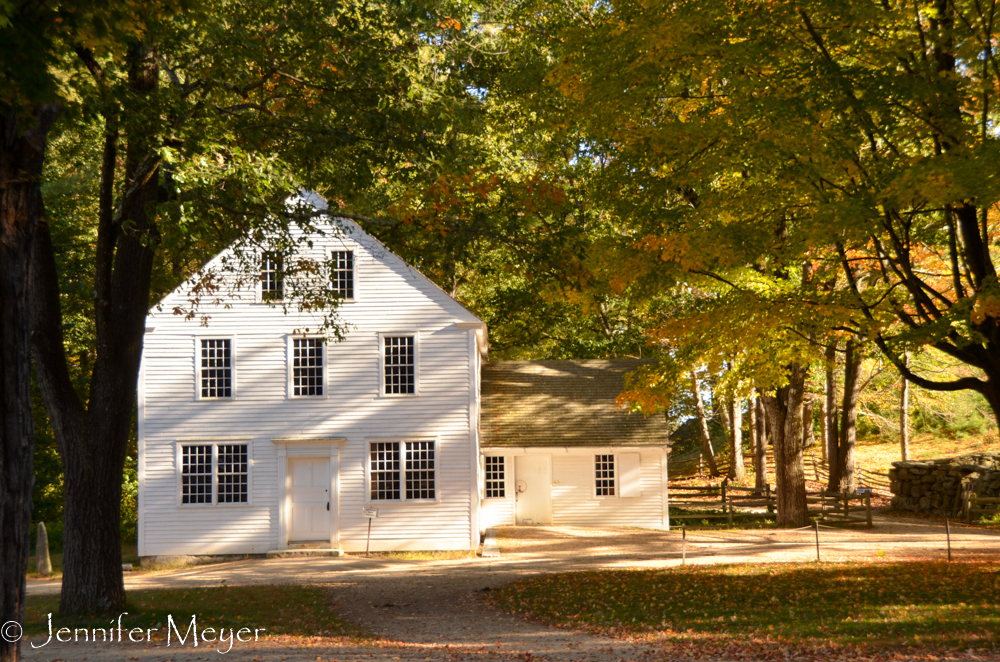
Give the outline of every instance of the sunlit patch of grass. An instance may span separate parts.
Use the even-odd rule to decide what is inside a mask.
[[[336,616],[330,603],[328,589],[316,586],[260,585],[256,586],[225,586],[205,588],[129,591],[121,627],[126,632],[132,628],[155,629],[153,640],[165,639],[169,614],[182,634],[186,631],[193,615],[197,617],[198,629],[207,627],[261,629],[260,638],[287,636],[361,640],[371,638],[368,634]],[[59,614],[59,596],[28,596],[24,628],[26,635],[37,638],[48,633],[48,614],[53,613],[53,628],[109,628],[110,616],[82,616],[64,617]],[[117,613],[113,624],[117,628]]]
[[[834,641],[841,645],[865,648],[931,647],[961,649],[994,648],[1000,629],[1000,568],[996,563],[884,562],[870,563],[828,564],[757,564],[694,566],[656,570],[605,570],[544,576],[518,581],[491,594],[490,601],[504,609],[554,625],[584,629],[611,636],[634,637],[687,646],[699,641],[717,651],[756,645],[760,648],[783,646],[823,647]]]
[[[452,550],[432,551],[401,551],[379,552],[372,552],[367,555],[363,552],[355,553],[349,553],[348,556],[388,559],[413,560],[427,560],[431,561],[440,560],[457,560],[475,557],[476,553],[472,550]]]

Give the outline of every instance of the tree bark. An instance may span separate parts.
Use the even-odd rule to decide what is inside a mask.
[[[828,410],[827,408],[828,390],[829,386],[824,379],[824,392],[823,396],[820,400],[820,412],[821,440],[820,447],[822,460],[826,463],[828,454],[829,424]]]
[[[861,376],[860,372],[862,358],[855,342],[848,342],[846,347],[844,387],[838,455],[838,491],[852,492],[856,489],[855,458],[857,406],[861,383]]]
[[[825,439],[828,471],[828,478],[827,489],[831,491],[837,491],[839,486],[839,448],[838,415],[836,403],[836,345],[831,345],[826,348],[825,355],[825,389],[827,424],[826,429],[827,435]]]
[[[813,426],[813,402],[811,399],[803,402],[803,448],[810,448],[816,444]]]
[[[773,443],[775,451],[775,469],[777,485],[777,522],[779,526],[794,527],[805,526],[808,522],[802,442],[802,405],[805,393],[805,381],[808,369],[794,362],[788,368],[788,384],[777,390],[775,394],[763,398],[768,415],[773,423]]]
[[[95,275],[96,358],[86,407],[78,398],[69,379],[62,339],[58,276],[48,226],[42,223],[36,237],[37,253],[32,276],[32,346],[40,389],[58,442],[63,463],[65,498],[63,552],[63,576],[60,610],[64,615],[100,612],[116,612],[124,608],[125,596],[121,566],[120,516],[121,482],[132,418],[149,296],[154,248],[158,239],[154,218],[159,183],[154,144],[155,128],[136,123],[128,135],[122,198],[117,215],[113,211],[109,193],[116,173],[117,127],[107,131],[102,175]],[[156,52],[148,43],[136,42],[128,47],[128,80],[136,115],[154,118],[158,72]],[[108,127],[118,126],[109,117]]]
[[[742,443],[742,402],[736,398],[732,398],[727,401],[730,423],[730,432],[729,436],[731,456],[732,457],[728,473],[729,479],[738,482],[744,480],[746,473],[743,460]]]
[[[44,212],[40,184],[48,133],[60,110],[57,105],[38,105],[28,117],[5,104],[0,104],[0,559],[0,623],[24,622],[26,591],[25,577],[29,554],[32,488],[34,483],[33,458],[34,425],[32,416],[30,346],[30,276],[35,232]],[[19,658],[20,643],[0,637],[0,661],[11,662]]]
[[[905,376],[901,376],[900,415],[900,431],[901,457],[902,461],[909,461],[909,405],[908,401],[909,391],[908,381]],[[904,364],[908,358],[904,354]]]
[[[762,492],[765,491],[767,483],[767,464],[766,451],[767,447],[766,424],[766,416],[762,402],[760,397],[755,397],[753,402],[756,416],[754,435],[754,451],[755,489]]]
[[[700,385],[696,373],[691,372],[691,388],[695,403],[697,415],[699,421],[703,450],[703,455],[709,467],[710,475],[714,477],[720,476],[716,463],[708,426],[706,412],[700,391]]]

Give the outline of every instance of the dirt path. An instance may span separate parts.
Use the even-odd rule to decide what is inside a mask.
[[[493,610],[482,602],[483,591],[532,574],[610,567],[661,567],[680,564],[683,545],[680,534],[629,529],[596,530],[565,527],[533,527],[500,531],[502,558],[420,561],[360,557],[251,560],[127,576],[128,589],[250,584],[299,583],[329,585],[337,613],[384,639],[378,646],[286,645],[269,643],[239,644],[223,657],[213,650],[129,644],[49,645],[35,652],[26,647],[26,659],[111,661],[116,660],[287,660],[291,662],[366,660],[537,660],[541,662],[609,662],[662,659],[655,649],[542,626]],[[945,558],[946,550],[943,526],[926,520],[882,520],[873,529],[820,530],[821,552],[824,561],[881,558]],[[693,531],[688,534],[686,553],[688,563],[811,561],[816,558],[814,531],[753,531]],[[1000,531],[954,527],[951,535],[954,555],[1000,556]],[[29,594],[58,591],[56,582],[30,582]]]

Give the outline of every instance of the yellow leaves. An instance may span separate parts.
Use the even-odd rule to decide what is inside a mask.
[[[981,324],[988,318],[1000,318],[1000,297],[990,294],[980,294],[976,299],[971,315],[972,322],[976,324]]]

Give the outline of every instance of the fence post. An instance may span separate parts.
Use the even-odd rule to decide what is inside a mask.
[[[815,538],[817,563],[821,562],[820,556],[819,533],[819,522],[814,520],[814,526]]]
[[[728,500],[726,504],[727,506],[728,523],[731,528],[733,524],[733,509],[732,496],[730,495]]]
[[[849,518],[849,502],[848,495],[845,490],[842,494],[844,502],[844,516],[846,522]]]
[[[765,483],[765,492],[767,503],[767,509],[769,513],[774,513],[773,507],[771,504],[771,492],[769,483]]]
[[[682,565],[686,565],[686,523],[682,527]]]
[[[703,477],[703,455],[699,453],[699,478]]]
[[[868,528],[872,528],[873,525],[872,520],[872,514],[870,502],[870,493],[865,496],[865,500],[866,518]]]
[[[727,491],[728,477],[725,477],[720,484],[721,490],[721,499],[725,504],[727,497]]]
[[[817,464],[815,456],[812,456],[811,458],[814,471],[814,477],[816,481],[820,481],[819,474]]]
[[[946,528],[947,547],[948,555],[948,561],[951,562],[952,560],[952,556],[950,536],[950,527],[949,520],[946,516],[945,520]]]

